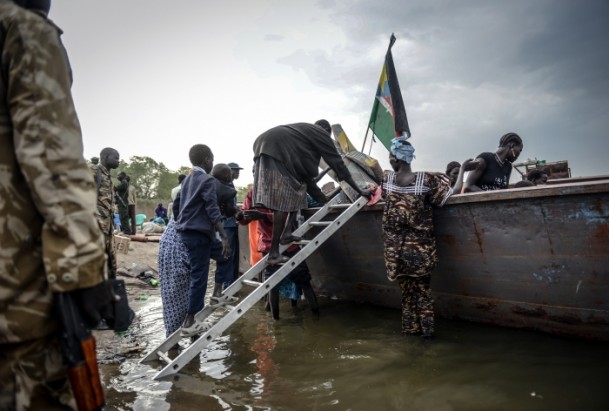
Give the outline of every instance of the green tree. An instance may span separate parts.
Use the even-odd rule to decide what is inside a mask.
[[[163,163],[159,163],[150,157],[142,156],[132,156],[128,165],[124,170],[131,179],[131,183],[135,186],[138,198],[147,199],[155,199],[159,197],[159,193],[158,191],[163,174],[169,173],[169,171]]]

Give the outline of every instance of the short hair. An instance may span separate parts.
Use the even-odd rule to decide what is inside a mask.
[[[102,159],[102,160],[106,158],[111,154],[116,153],[118,154],[118,152],[116,149],[109,147],[105,147],[107,148],[102,149],[100,153],[100,159]]]
[[[521,137],[517,134],[512,132],[505,134],[500,138],[499,145],[500,147],[504,147],[510,145],[508,144],[522,145],[522,141]]]
[[[125,172],[124,171],[120,171],[117,175],[117,176],[121,176],[125,177],[127,176]]]
[[[211,175],[220,181],[227,183],[232,181],[232,171],[230,167],[226,164],[222,163],[218,163],[212,168]]]
[[[192,165],[196,166],[200,166],[203,164],[206,157],[211,157],[212,155],[211,149],[207,146],[203,144],[197,144],[192,146],[189,152],[189,158]]]
[[[543,174],[546,174],[547,176],[547,172],[542,169],[533,169],[527,173],[526,178],[529,181],[533,182],[536,180],[541,178]]]
[[[452,169],[456,168],[460,168],[461,166],[462,165],[458,162],[456,161],[453,161],[449,162],[446,168],[446,174],[449,174]]]
[[[183,174],[179,174],[178,177],[178,183],[181,184],[186,177],[187,176]]]
[[[330,135],[332,131],[330,124],[327,120],[323,119],[321,119],[317,121],[314,124],[322,128],[328,132]]]

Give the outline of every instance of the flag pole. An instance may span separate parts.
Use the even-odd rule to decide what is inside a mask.
[[[374,135],[374,131],[373,134],[372,134],[370,142],[368,155],[370,156],[371,154],[372,147],[375,140]]]
[[[367,139],[368,133],[370,129],[370,127],[368,127],[365,135],[364,141],[362,146],[362,150],[360,151],[364,152],[365,148],[365,146]]]

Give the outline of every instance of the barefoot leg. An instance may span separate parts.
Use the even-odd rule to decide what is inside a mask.
[[[269,263],[272,261],[277,261],[281,258],[279,251],[279,243],[281,236],[284,227],[282,223],[285,217],[286,213],[281,211],[275,210],[273,216],[273,223],[271,244],[268,257]]]

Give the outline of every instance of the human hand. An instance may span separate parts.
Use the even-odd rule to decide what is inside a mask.
[[[257,220],[266,219],[266,215],[263,213],[259,211],[254,209],[249,209],[251,210],[247,210],[243,211],[243,216],[248,219],[251,220]]]
[[[375,192],[376,187],[372,187],[372,189],[369,185],[369,187],[362,189],[360,189],[359,194],[364,197],[368,199],[371,199]]]
[[[110,281],[105,281],[92,287],[70,291],[87,327],[92,328],[98,325],[102,319],[112,322],[114,318],[113,302],[116,300],[112,291],[112,287]]]
[[[227,236],[223,236],[221,239],[222,247],[222,256],[227,259],[229,258],[231,253],[231,249],[229,243],[228,238]]]

